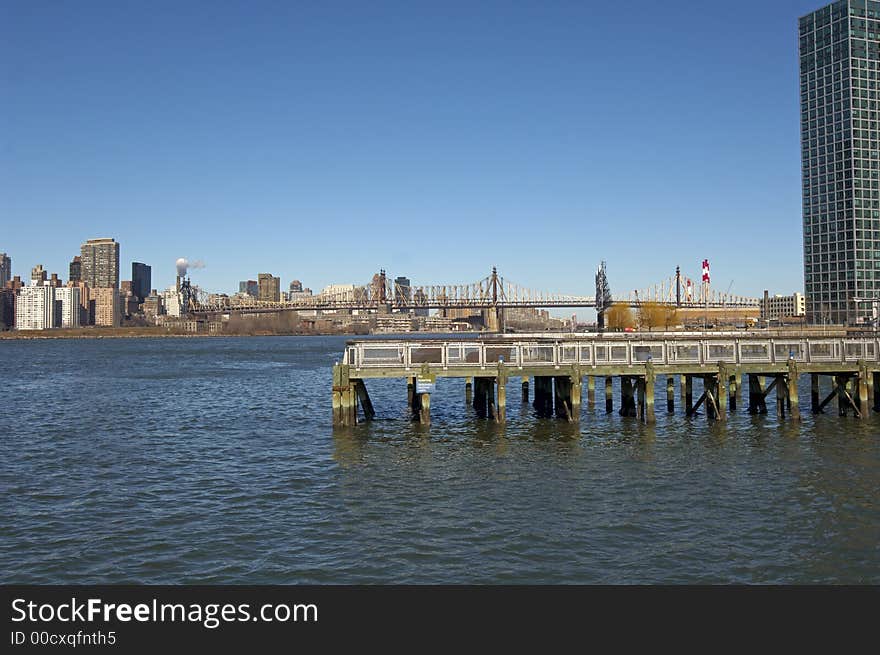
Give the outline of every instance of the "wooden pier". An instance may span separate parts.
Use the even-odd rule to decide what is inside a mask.
[[[334,425],[347,426],[376,416],[365,380],[402,377],[407,383],[407,398],[413,419],[427,425],[431,422],[431,397],[437,377],[462,378],[466,402],[473,405],[478,416],[504,424],[511,377],[521,379],[522,403],[531,401],[537,416],[575,422],[580,421],[584,385],[589,408],[594,408],[596,384],[604,388],[605,412],[614,412],[614,378],[620,378],[618,414],[652,423],[656,421],[656,384],[666,385],[666,412],[675,412],[675,377],[679,377],[681,406],[688,417],[702,410],[710,420],[725,421],[729,413],[742,408],[741,395],[748,390],[747,412],[754,414],[767,413],[766,397],[775,391],[777,416],[798,422],[801,412],[797,381],[800,375],[811,375],[810,412],[821,413],[835,400],[839,415],[866,419],[880,408],[880,340],[876,337],[771,337],[763,335],[669,333],[663,335],[640,334],[568,335],[437,340],[377,339],[348,341],[342,359],[333,368],[332,408]],[[702,381],[702,394],[694,400],[694,379]],[[822,379],[830,380],[823,396]]]

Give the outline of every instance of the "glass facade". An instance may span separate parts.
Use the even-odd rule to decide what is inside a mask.
[[[800,86],[805,287],[808,323],[856,323],[872,314],[872,302],[858,302],[859,298],[875,298],[880,292],[880,145],[878,141],[880,114],[880,0],[840,0],[799,19]]]

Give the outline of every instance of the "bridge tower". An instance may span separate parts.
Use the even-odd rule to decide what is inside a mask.
[[[595,279],[596,286],[595,303],[597,314],[597,325],[600,332],[604,331],[605,327],[605,311],[610,308],[612,301],[610,286],[608,283],[606,273],[606,263],[603,259],[598,267]]]
[[[486,315],[487,329],[492,332],[499,332],[503,333],[505,329],[504,320],[504,310],[499,304],[499,288],[500,284],[497,272],[497,267],[493,266],[492,273],[489,281],[489,285],[491,294],[491,305]],[[500,295],[503,296],[503,287]]]

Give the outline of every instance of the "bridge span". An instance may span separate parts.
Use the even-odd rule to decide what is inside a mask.
[[[612,304],[619,303],[634,307],[650,302],[679,308],[710,309],[760,308],[761,299],[713,291],[706,285],[695,293],[687,280],[677,271],[675,276],[649,288],[618,296],[611,296],[602,267],[596,277],[597,294],[590,296],[555,293],[531,289],[507,280],[493,268],[490,276],[470,284],[450,284],[419,286],[404,286],[388,279],[383,270],[369,283],[343,291],[317,294],[283,302],[261,301],[255,298],[230,297],[209,299],[204,294],[191,300],[190,313],[195,316],[217,315],[233,312],[245,314],[272,313],[286,311],[366,311],[387,312],[419,309],[438,310],[493,310],[503,324],[501,313],[506,309],[529,308],[596,308],[600,313]]]
[[[348,341],[339,363],[333,367],[332,405],[334,426],[356,425],[359,407],[365,421],[376,416],[365,382],[371,379],[397,378],[407,380],[407,402],[415,421],[430,425],[431,396],[438,378],[463,378],[466,402],[473,405],[479,417],[505,423],[509,380],[520,378],[523,403],[528,402],[531,383],[534,391],[533,405],[538,416],[554,416],[574,423],[580,420],[584,381],[589,407],[594,405],[597,380],[604,387],[605,411],[613,412],[613,378],[620,378],[620,415],[637,417],[649,423],[655,422],[655,386],[658,378],[665,377],[667,411],[675,412],[675,376],[679,379],[681,401],[687,416],[694,416],[702,406],[710,419],[722,421],[738,407],[743,389],[743,376],[747,376],[748,412],[767,413],[766,397],[775,390],[777,415],[800,421],[800,406],[797,383],[800,375],[811,375],[811,412],[820,413],[835,399],[840,416],[851,414],[865,420],[880,408],[880,339],[876,336],[848,337],[776,336],[745,334],[640,333],[636,334],[583,334],[473,339],[376,339]],[[702,394],[694,401],[694,380],[701,382]]]

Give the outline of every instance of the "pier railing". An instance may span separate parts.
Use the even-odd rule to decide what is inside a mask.
[[[860,361],[878,362],[880,342],[877,338],[755,338],[704,339],[683,337],[679,338],[624,340],[604,338],[585,338],[546,340],[516,340],[502,339],[497,341],[467,340],[373,340],[351,341],[347,343],[343,362],[358,369],[381,368],[415,369],[427,364],[445,369],[484,367],[497,367],[499,361],[510,367],[552,367],[576,364],[589,367],[642,364],[650,361],[656,366],[684,364],[783,364],[791,360],[807,363],[854,363]]]

